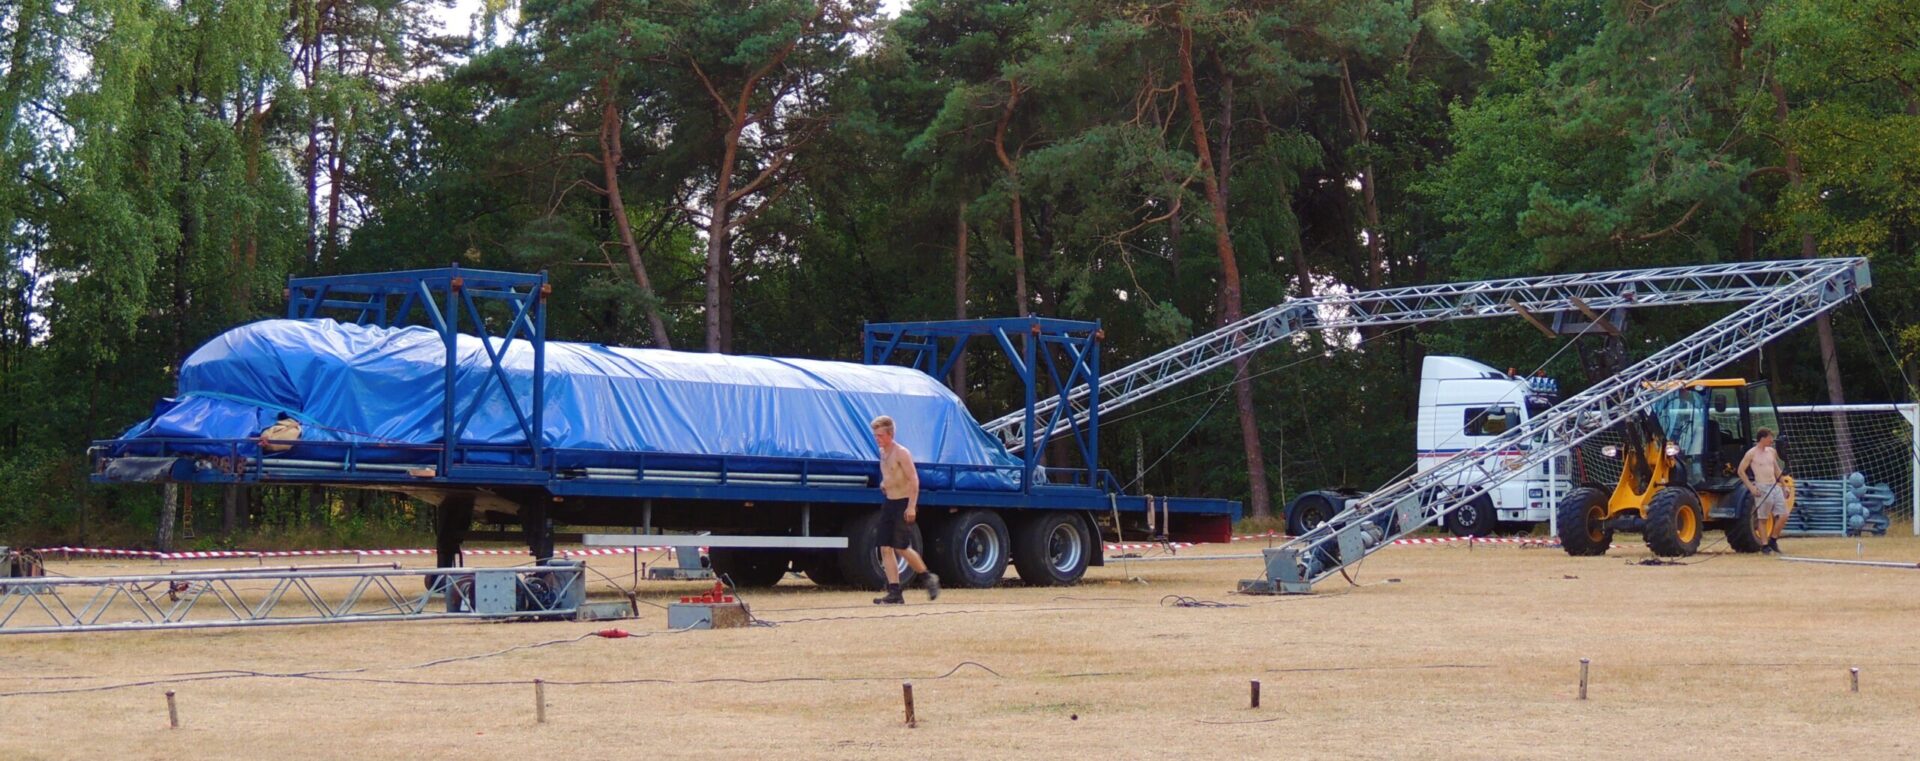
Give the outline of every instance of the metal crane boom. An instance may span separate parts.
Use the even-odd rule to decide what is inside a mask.
[[[1601,314],[1616,308],[1752,302],[1839,267],[1864,260],[1810,259],[1736,263],[1527,277],[1408,287],[1292,299],[1184,342],[1101,377],[1099,409],[1103,416],[1307,330],[1353,329],[1439,321],[1580,311]],[[986,422],[984,426],[1014,452],[1024,447],[1028,413],[1024,410]],[[1089,388],[1083,383],[1066,394],[1072,414],[1055,417],[1053,432],[1088,419]],[[1031,419],[1044,421],[1060,402],[1058,395],[1039,400]]]
[[[1760,292],[1751,302],[1722,319],[1593,386],[1482,445],[1462,451],[1430,469],[1381,487],[1314,529],[1280,547],[1266,550],[1266,577],[1243,582],[1243,589],[1253,592],[1305,593],[1317,582],[1343,570],[1397,538],[1429,524],[1479,496],[1574,447],[1591,436],[1647,408],[1679,384],[1701,378],[1856,295],[1872,284],[1865,259],[1826,259],[1803,262],[1791,279]]]

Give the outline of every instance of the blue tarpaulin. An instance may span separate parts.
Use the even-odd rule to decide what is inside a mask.
[[[800,458],[848,462],[851,472],[867,472],[879,455],[867,422],[883,413],[896,419],[898,440],[913,452],[929,488],[943,488],[948,470],[926,464],[996,467],[959,476],[961,488],[1014,489],[1021,463],[977,424],[954,393],[916,369],[817,360],[725,355],[548,341],[542,443],[562,467],[622,464],[623,453]],[[302,443],[283,456],[339,460],[345,449],[314,442],[359,442],[361,458],[432,462],[444,437],[445,345],[437,332],[423,327],[382,328],[320,320],[259,321],[225,332],[194,352],[181,367],[178,397],[161,403],[153,417],[127,431],[122,438],[246,439],[257,436],[283,412],[303,423]],[[478,336],[459,335],[455,377],[457,415],[482,398],[460,438],[461,445],[527,446],[526,438]],[[525,340],[510,343],[500,363],[524,414],[530,415],[533,348]],[[777,459],[756,466],[780,470]]]

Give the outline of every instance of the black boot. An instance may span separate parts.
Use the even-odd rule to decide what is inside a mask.
[[[888,584],[885,596],[873,599],[873,603],[879,605],[893,605],[904,604],[904,598],[902,594],[901,586],[898,583]]]
[[[1772,554],[1779,554],[1783,551],[1779,547],[1777,538],[1770,539],[1766,547]]]
[[[929,572],[925,576],[924,586],[927,592],[929,601],[936,600],[941,593],[940,580],[937,574]]]

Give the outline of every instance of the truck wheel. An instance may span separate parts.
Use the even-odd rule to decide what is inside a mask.
[[[710,566],[716,578],[730,582],[732,586],[744,588],[775,586],[786,574],[792,559],[789,552],[777,550],[726,548],[714,547],[709,549],[708,556]]]
[[[1648,545],[1657,556],[1676,557],[1692,555],[1698,550],[1704,528],[1698,497],[1692,490],[1679,487],[1662,487],[1648,504],[1644,533]]]
[[[1557,519],[1561,545],[1570,556],[1603,556],[1610,547],[1614,532],[1607,522],[1607,494],[1594,487],[1583,487],[1572,491],[1561,501],[1557,509]]]
[[[1300,536],[1330,519],[1344,508],[1344,499],[1336,493],[1323,491],[1309,491],[1299,495],[1285,507],[1284,514],[1287,533],[1292,536]]]
[[[1445,517],[1446,528],[1454,535],[1460,537],[1481,537],[1493,535],[1496,527],[1496,515],[1491,499],[1485,494],[1457,507]]]
[[[846,586],[846,580],[840,565],[840,555],[838,551],[812,551],[801,553],[795,561],[795,566],[817,585],[821,587],[830,588]]]
[[[1075,584],[1084,576],[1091,554],[1091,544],[1085,524],[1074,514],[1061,511],[1045,511],[1018,521],[1013,537],[1013,562],[1022,581],[1030,586],[1063,586]]]
[[[942,581],[958,587],[971,588],[990,588],[1001,580],[1009,560],[1010,535],[1004,520],[993,510],[966,510],[934,526],[928,541],[927,563],[941,576]]]
[[[879,510],[872,510],[848,522],[845,528],[849,545],[839,553],[840,569],[846,583],[861,589],[878,590],[884,589],[887,583],[879,552],[882,541],[879,535],[881,516]],[[916,575],[902,557],[896,556],[902,586],[909,586]],[[910,543],[915,551],[923,548],[922,527],[916,522],[910,529]]]
[[[1739,553],[1758,553],[1764,546],[1766,541],[1758,536],[1759,526],[1755,516],[1755,505],[1751,495],[1743,486],[1737,485],[1724,498],[1736,516],[1725,526],[1725,534],[1729,547]]]

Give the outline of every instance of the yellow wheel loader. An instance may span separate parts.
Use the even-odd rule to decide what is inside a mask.
[[[1623,444],[1603,446],[1601,455],[1622,461],[1617,485],[1587,484],[1570,492],[1557,507],[1558,528],[1563,548],[1570,556],[1604,555],[1617,532],[1641,533],[1655,554],[1669,558],[1695,554],[1707,530],[1724,529],[1729,547],[1739,552],[1758,552],[1765,542],[1754,514],[1755,500],[1735,471],[1759,429],[1780,430],[1771,393],[1764,383],[1724,378],[1674,383],[1671,393],[1623,425]],[[1786,488],[1788,509],[1793,509],[1792,479],[1782,477],[1781,488]]]

